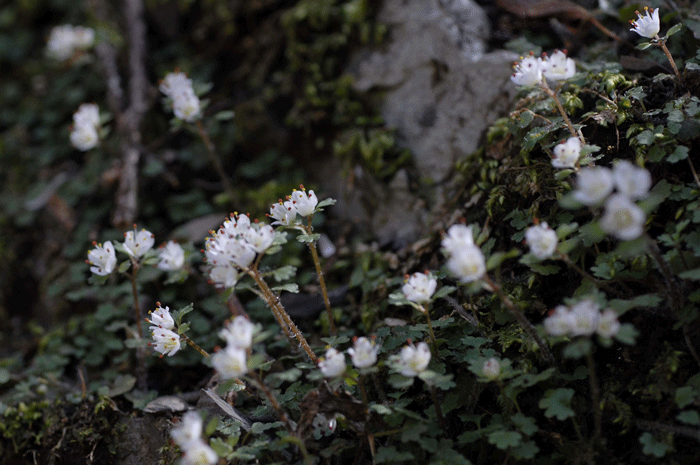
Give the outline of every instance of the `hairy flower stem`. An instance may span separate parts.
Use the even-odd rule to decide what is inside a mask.
[[[312,350],[306,339],[298,328],[294,323],[289,315],[282,306],[277,297],[272,291],[259,273],[256,265],[252,268],[247,269],[247,273],[255,280],[263,295],[264,299],[273,312],[283,330],[289,335],[289,330],[312,362],[317,365],[319,361],[317,357]]]
[[[134,309],[138,336],[140,341],[143,338],[141,322],[142,321],[141,312],[138,296],[137,284],[136,280],[139,268],[138,262],[132,258],[132,273],[128,274],[131,284],[132,290],[132,294],[134,301]],[[146,359],[145,347],[138,346],[136,351],[137,359],[137,382],[139,389],[146,390],[148,385],[147,376]]]
[[[674,60],[670,52],[665,44],[666,40],[660,38],[657,33],[654,38],[656,42],[654,43],[660,47],[666,56],[669,62],[670,63],[678,81],[681,82],[681,77]]]
[[[432,345],[434,354],[437,360],[440,361],[440,357],[438,348],[429,312],[429,308],[426,303],[427,306],[419,305],[419,310],[426,315],[427,322]]]
[[[591,351],[586,352],[586,357],[589,374],[589,380],[593,407],[594,421],[594,430],[593,443],[597,442],[600,439],[602,431],[602,412],[600,408],[600,391],[595,368],[593,356]]]
[[[268,400],[287,430],[292,435],[294,435],[294,429],[287,415],[282,408],[271,390],[267,386],[256,372],[250,372],[249,375],[254,381],[257,386],[263,393]]]
[[[538,334],[535,328],[524,315],[505,294],[500,286],[493,281],[487,274],[482,278],[484,282],[490,286],[510,312],[516,319],[528,336],[536,342],[540,349],[542,356],[546,362],[553,366],[559,368],[549,348]]]
[[[196,123],[197,130],[206,148],[211,163],[224,186],[224,188],[231,204],[236,204],[237,197],[230,180],[223,167],[223,165],[203,125],[199,119]]]
[[[557,95],[557,93],[550,88],[545,79],[543,79],[539,87],[549,96],[554,100],[556,105],[566,124],[572,136],[578,138],[581,142],[582,146],[585,145],[585,140],[577,133],[572,124]]]
[[[439,399],[436,387],[430,383],[426,383],[428,386],[431,393],[432,399],[435,407],[436,415],[439,424],[445,435],[448,433],[446,423],[441,409],[441,405]]]
[[[193,348],[203,356],[206,357],[210,357],[210,354],[200,347],[185,334],[181,334],[180,337],[186,341],[188,345],[189,345]]]
[[[335,325],[328,294],[323,271],[321,266],[315,241],[307,243],[312,255],[323,297],[324,303],[326,308],[326,312],[329,324],[329,328],[331,335],[336,336],[337,334],[337,329]],[[304,231],[310,235],[313,230],[311,223],[312,220],[312,216],[308,216],[308,224]]]

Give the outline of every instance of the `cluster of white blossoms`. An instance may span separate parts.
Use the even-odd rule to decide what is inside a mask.
[[[587,299],[578,303],[570,308],[562,305],[557,307],[552,314],[544,320],[544,327],[548,334],[555,336],[590,336],[596,333],[600,336],[606,338],[611,338],[616,335],[620,327],[617,314],[614,310],[608,308],[601,312],[600,306],[592,300]]]
[[[323,375],[328,378],[332,378],[340,376],[345,373],[346,369],[345,355],[334,348],[330,348],[326,351],[325,358],[319,362],[318,366]]]
[[[206,261],[211,267],[209,273],[211,281],[217,286],[226,288],[235,286],[238,279],[238,270],[246,269],[253,261],[257,254],[262,254],[272,245],[275,235],[274,229],[270,226],[257,223],[251,223],[249,217],[245,215],[232,214],[224,222],[217,232],[211,231],[211,236],[206,239],[204,252]]]
[[[185,73],[177,71],[167,74],[160,83],[159,87],[161,91],[172,100],[172,106],[175,116],[180,119],[191,123],[200,117],[201,106],[200,101],[193,89],[192,80],[187,77]]]
[[[111,241],[106,241],[104,245],[93,242],[94,249],[88,250],[88,258],[85,262],[91,265],[90,270],[93,273],[100,276],[105,276],[111,274],[116,266],[117,262],[114,248]]]
[[[545,54],[540,58],[536,58],[533,53],[521,59],[521,61],[514,64],[514,72],[510,79],[518,86],[529,87],[535,86],[541,83],[543,78],[553,81],[562,81],[570,78],[575,74],[576,70],[575,61],[567,57],[566,52],[557,50],[550,57]]]
[[[431,352],[426,342],[421,342],[416,345],[410,344],[402,348],[398,362],[398,367],[402,375],[408,377],[414,377],[426,370],[429,364],[431,357]]]
[[[417,272],[410,276],[406,274],[405,283],[402,287],[402,291],[407,300],[420,304],[428,302],[436,290],[437,284],[437,280],[429,274]]]
[[[247,364],[247,352],[252,346],[253,336],[255,329],[254,325],[244,316],[238,316],[220,332],[219,336],[227,342],[226,348],[218,351],[212,356],[212,365],[223,380],[237,377],[247,373],[248,369]]]
[[[179,446],[183,453],[182,461],[183,465],[213,465],[218,462],[218,457],[214,450],[201,439],[203,426],[201,417],[197,412],[189,411],[182,417],[180,425],[171,431],[171,436],[176,444]]]
[[[149,328],[152,333],[153,343],[148,343],[149,346],[153,347],[156,352],[160,353],[162,358],[165,355],[172,356],[180,350],[181,346],[180,335],[174,331],[176,329],[174,320],[170,314],[169,307],[163,308],[159,302],[157,302],[158,309],[149,312],[150,319],[145,320],[151,324]]]
[[[369,367],[375,364],[377,360],[377,355],[379,348],[371,341],[365,337],[354,338],[353,347],[347,350],[352,360],[354,366],[358,368],[364,368]]]
[[[554,149],[554,157],[551,162],[552,166],[556,168],[565,169],[575,168],[580,157],[581,147],[581,140],[577,137],[570,137],[569,139],[558,144]]]
[[[538,225],[527,228],[525,235],[526,241],[530,248],[530,253],[540,260],[546,259],[552,256],[556,250],[558,243],[558,238],[556,232],[550,228],[546,222],[543,222]]]
[[[77,149],[81,151],[86,151],[91,149],[98,145],[99,141],[99,128],[100,126],[99,111],[97,104],[83,103],[73,115],[73,124],[70,135],[71,144]]]
[[[605,232],[625,241],[636,239],[641,236],[646,219],[646,213],[633,202],[647,197],[651,184],[651,174],[645,169],[634,165],[626,160],[618,160],[612,170],[604,167],[593,167],[582,169],[578,174],[578,180],[577,187],[573,194],[574,198],[584,205],[595,206],[605,202],[605,212],[600,221],[600,226]],[[614,189],[618,191],[613,194]]]
[[[47,45],[47,55],[59,61],[64,61],[72,58],[77,51],[87,50],[94,45],[95,37],[95,31],[91,28],[79,26],[65,25],[55,27],[51,30]]]
[[[646,38],[655,38],[658,34],[660,30],[659,8],[655,9],[647,7],[644,7],[645,12],[645,16],[642,16],[639,11],[635,11],[638,17],[638,20],[629,20],[633,27],[630,31],[633,31]]]
[[[449,271],[463,282],[471,282],[476,281],[482,278],[486,272],[485,258],[481,250],[474,242],[471,227],[460,224],[454,224],[448,230],[447,235],[443,238],[442,243],[445,254],[449,256],[447,267]]]
[[[160,247],[158,268],[165,271],[173,271],[181,269],[184,265],[185,261],[185,256],[183,248],[175,241],[169,241],[168,243]]]
[[[279,199],[278,203],[272,205],[268,217],[273,219],[272,225],[290,226],[294,224],[297,216],[308,217],[314,214],[318,204],[318,200],[313,190],[306,191],[302,184],[299,190],[293,190],[292,194],[286,197],[286,200]]]
[[[410,344],[404,347],[396,360],[396,366],[405,377],[413,377],[426,370],[431,358],[431,352],[426,342],[421,342],[416,345]],[[365,337],[354,338],[353,347],[347,350],[352,360],[353,365],[357,368],[367,368],[377,363],[377,354],[379,347]],[[329,348],[318,366],[325,377],[330,378],[342,376],[346,371],[345,355],[334,348]]]

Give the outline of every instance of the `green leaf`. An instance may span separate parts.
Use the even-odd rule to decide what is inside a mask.
[[[530,460],[534,458],[539,450],[539,448],[534,441],[527,441],[522,443],[517,447],[514,448],[510,451],[514,457],[518,460]]]
[[[93,273],[88,278],[88,283],[92,285],[96,285],[100,286],[104,285],[109,278],[109,275],[100,276]]]
[[[689,151],[688,147],[682,146],[677,146],[675,150],[665,158],[670,163],[676,163],[682,160],[685,160],[688,156]]]
[[[700,64],[691,62],[686,62],[685,67],[687,70],[694,71],[700,70]]]
[[[496,431],[488,434],[488,443],[495,445],[499,449],[503,450],[507,450],[508,448],[515,447],[519,445],[522,439],[522,435],[518,432],[512,431]]]
[[[507,252],[496,252],[492,254],[488,259],[486,263],[486,267],[489,271],[501,265],[505,260],[516,257],[520,255],[520,251],[514,248]]]
[[[655,140],[655,134],[653,131],[649,130],[645,130],[635,136],[635,139],[642,145],[643,145],[647,146],[652,144]]]
[[[629,300],[616,299],[609,301],[607,306],[618,312],[618,316],[622,315],[632,308],[646,307],[647,308],[656,308],[664,300],[657,294],[644,294]]]
[[[511,418],[516,427],[523,433],[528,436],[531,436],[536,433],[539,429],[534,418],[526,416],[520,412],[519,412],[514,415]]]
[[[589,338],[583,337],[585,338],[580,338],[569,344],[563,349],[562,355],[566,358],[571,358],[575,359],[584,357],[592,351],[593,345]]]
[[[575,392],[573,389],[565,388],[559,388],[557,389],[550,389],[545,392],[545,397],[539,401],[539,407],[545,410],[544,415],[548,418],[556,417],[559,420],[564,420],[575,415],[575,412],[570,407],[573,396]]]
[[[119,265],[118,270],[119,273],[124,273],[128,270],[131,265],[131,260],[129,259],[130,260],[126,260]]]
[[[615,336],[615,339],[625,344],[630,345],[634,345],[637,337],[639,333],[631,323],[623,323]]]
[[[652,455],[658,458],[662,458],[665,454],[673,449],[672,447],[664,443],[659,441],[649,432],[645,432],[640,436],[639,441],[643,446],[643,453],[647,455]]]
[[[687,279],[696,281],[700,279],[700,268],[696,268],[696,269],[689,270],[679,273],[679,277],[683,279]]]
[[[278,286],[273,287],[272,290],[274,292],[281,292],[283,291],[293,293],[297,293],[299,292],[299,288],[297,284],[295,283],[287,283],[289,284],[285,284]]]
[[[640,50],[644,50],[648,48],[652,45],[651,42],[645,42],[640,44],[635,47],[636,48]]]
[[[679,413],[676,418],[680,421],[687,424],[696,425],[700,425],[700,414],[695,410],[684,411]]]
[[[304,233],[297,236],[297,240],[300,242],[305,243],[316,242],[320,238],[320,234],[308,234]]]
[[[214,116],[215,119],[221,121],[226,121],[234,118],[235,114],[234,111],[228,110],[217,112]]]
[[[405,461],[415,461],[413,454],[410,452],[400,452],[393,446],[384,446],[378,448],[375,457],[375,463],[397,463]]]
[[[327,198],[319,202],[316,207],[316,211],[323,207],[335,205],[337,201],[336,200],[331,198]]]
[[[574,197],[573,192],[569,192],[562,197],[557,201],[562,208],[571,210],[578,209],[584,206]]]
[[[279,268],[271,272],[274,280],[278,282],[289,279],[295,276],[297,269],[295,266],[288,265]]]
[[[560,225],[556,230],[557,237],[560,241],[564,239],[569,235],[579,229],[579,224],[575,222],[569,223]]]
[[[116,376],[107,393],[108,397],[115,397],[126,393],[132,390],[136,382],[136,378],[133,376],[128,374],[122,375],[121,374]]]
[[[432,298],[432,300],[434,300],[445,297],[455,291],[457,288],[453,286],[441,286],[435,293]]]
[[[679,23],[670,28],[666,34],[666,37],[669,37],[675,34],[681,30],[683,26],[681,23]]]
[[[698,394],[697,390],[691,386],[684,386],[675,390],[675,401],[679,408],[684,408],[689,405],[693,403]]]
[[[193,303],[190,303],[190,304],[180,309],[173,312],[172,311],[172,316],[175,321],[177,325],[180,325],[183,317],[188,313],[189,313],[194,310],[193,309]]]

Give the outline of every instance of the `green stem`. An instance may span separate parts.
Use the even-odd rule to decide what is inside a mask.
[[[440,402],[437,393],[437,389],[431,384],[426,382],[429,388],[432,397],[436,412],[437,419],[444,434],[447,435],[447,428],[446,424],[441,408]]]
[[[572,136],[578,138],[581,142],[582,145],[585,145],[585,140],[577,133],[572,124],[557,95],[555,91],[550,88],[545,79],[543,79],[539,87],[549,96],[554,100],[556,105],[566,124]]]
[[[231,204],[235,204],[237,198],[231,182],[225,171],[222,163],[201,121],[199,119],[196,123],[197,130],[206,148],[210,161],[223,184],[228,197]]]
[[[326,310],[327,317],[329,322],[329,328],[332,336],[337,335],[337,330],[335,325],[328,294],[323,271],[321,266],[315,241],[307,243],[311,252],[318,277]],[[308,225],[305,232],[310,235],[314,229],[311,227],[312,216],[308,216]]]
[[[439,362],[441,360],[436,339],[433,328],[429,312],[429,308],[426,303],[427,306],[419,305],[419,310],[426,315],[427,322],[432,345],[433,345],[433,350],[436,358]]]
[[[594,431],[593,442],[596,443],[601,436],[602,430],[602,412],[600,409],[600,392],[595,367],[593,356],[590,350],[586,355],[589,373],[589,380],[592,398],[594,418]]]
[[[671,54],[665,44],[665,39],[660,39],[657,33],[654,38],[657,42],[657,44],[663,51],[672,67],[672,68],[678,80],[680,84],[681,78],[679,71]]]
[[[206,351],[199,346],[185,334],[181,334],[180,337],[186,341],[188,345],[189,345],[193,348],[203,356],[206,357],[210,357],[210,354],[206,352]]]

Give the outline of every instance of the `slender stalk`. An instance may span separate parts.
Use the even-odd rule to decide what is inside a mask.
[[[430,336],[434,354],[437,360],[440,361],[440,357],[436,339],[433,328],[429,312],[429,308],[426,303],[427,306],[419,305],[419,310],[426,315],[427,322]]]
[[[656,43],[662,50],[666,56],[669,62],[670,63],[678,81],[681,82],[681,77],[674,60],[670,52],[665,44],[665,39],[660,39],[657,33],[654,38],[657,42]]]
[[[335,325],[328,294],[323,271],[321,266],[315,241],[313,242],[309,242],[308,245],[312,255],[319,281],[322,293],[328,319],[330,332],[333,336],[337,335],[337,330]],[[313,230],[311,225],[312,217],[308,216],[308,225],[305,232],[310,235]]]
[[[555,91],[550,88],[545,79],[543,79],[539,87],[549,96],[553,99],[569,130],[573,137],[578,137],[582,145],[585,145],[585,140],[577,133],[572,124],[557,95]]]
[[[203,125],[199,119],[196,123],[197,130],[206,148],[210,160],[222,183],[231,203],[235,204],[237,198],[231,182],[223,167],[223,165]]]
[[[539,335],[534,327],[520,310],[516,308],[512,301],[506,296],[501,287],[494,282],[487,274],[482,279],[489,285],[498,296],[506,307],[519,323],[528,335],[537,343],[546,362],[555,367],[559,367],[558,366],[549,348]]]
[[[593,443],[600,439],[602,431],[602,412],[600,408],[600,391],[595,368],[594,360],[591,351],[587,351],[586,357],[589,374],[589,380],[592,398],[594,421],[594,430]]]
[[[186,341],[188,345],[189,345],[193,348],[203,356],[206,357],[210,357],[210,354],[206,352],[206,351],[199,346],[185,334],[181,334],[180,337]]]
[[[273,393],[266,385],[258,374],[254,372],[250,372],[249,375],[255,382],[257,386],[263,393],[266,397],[289,433],[294,436],[294,429],[291,424],[289,418],[280,405],[277,400]]]
[[[134,308],[138,337],[140,341],[143,337],[141,323],[141,311],[138,296],[137,283],[136,279],[139,268],[138,262],[132,258],[132,273],[128,274],[132,288],[132,294],[134,301]],[[139,389],[146,390],[148,382],[147,381],[146,355],[144,347],[140,346],[136,349],[137,361],[137,379]]]
[[[432,397],[436,412],[437,419],[444,434],[447,435],[447,428],[446,424],[441,408],[440,402],[437,393],[437,389],[431,384],[427,383]]]

